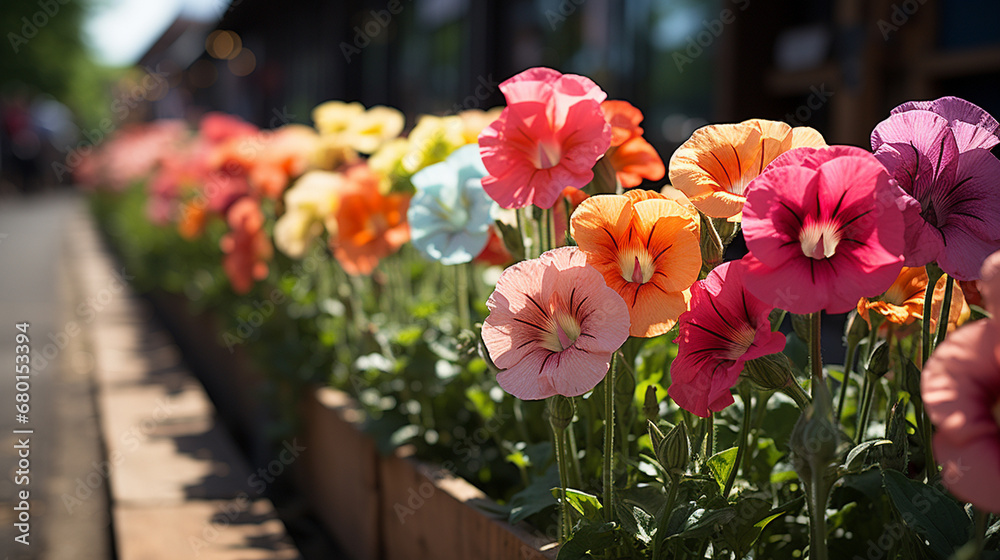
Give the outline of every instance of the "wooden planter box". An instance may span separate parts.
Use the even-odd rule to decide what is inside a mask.
[[[549,539],[532,533],[526,524],[515,526],[489,516],[475,506],[490,499],[470,483],[412,458],[410,448],[399,449],[390,457],[379,456],[373,439],[361,430],[362,411],[348,394],[326,387],[315,387],[305,391],[300,407],[302,427],[297,443],[306,449],[290,466],[291,476],[299,492],[319,522],[351,560],[554,560],[557,548]],[[194,314],[188,301],[180,295],[157,293],[149,298],[216,405],[217,410],[250,455],[251,464],[264,465],[273,458],[272,443],[267,440],[267,428],[273,417],[263,376],[237,347],[233,354],[219,344],[218,320],[210,313]]]
[[[514,526],[485,514],[476,504],[490,502],[488,497],[468,482],[412,458],[407,447],[386,458],[378,454],[372,439],[360,430],[361,414],[352,399],[342,392],[323,387],[308,392],[304,397],[303,409],[305,424],[302,441],[307,450],[303,452],[305,475],[297,477],[304,485],[302,491],[327,529],[354,560],[542,560],[555,558],[555,546],[545,538],[532,533],[526,525]]]

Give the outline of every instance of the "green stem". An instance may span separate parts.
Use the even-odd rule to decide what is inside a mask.
[[[855,436],[855,441],[859,443],[864,440],[870,418],[870,413],[874,396],[875,387],[877,380],[874,376],[866,373],[862,393],[862,399]]]
[[[570,457],[571,478],[570,482],[573,487],[578,488],[582,488],[582,472],[579,457],[575,432],[572,428],[567,430],[568,450]]]
[[[667,499],[664,506],[664,509],[657,524],[658,527],[665,527],[669,522],[670,517],[675,505],[679,493],[680,477],[676,475],[670,475],[670,488]],[[662,560],[663,548],[661,544],[663,540],[660,534],[655,534],[654,538],[652,554],[652,560]]]
[[[813,386],[812,389],[813,396],[815,396],[817,390],[815,384],[823,382],[821,347],[821,311],[817,311],[811,315],[810,342],[810,359],[812,379]]]
[[[975,549],[973,558],[977,560],[982,560],[985,544],[988,521],[988,513],[984,510],[977,507],[974,508],[975,530]]]
[[[947,333],[951,305],[953,296],[954,280],[951,276],[947,276],[944,297],[937,325],[937,332],[935,346],[941,343],[944,339]]]
[[[839,425],[842,421],[842,417],[847,395],[847,389],[850,382],[851,374],[854,368],[857,352],[857,343],[848,345],[843,374],[843,380],[840,389],[836,414],[834,420]],[[859,317],[854,320],[861,320]]]
[[[705,443],[705,459],[709,458],[714,455],[714,412],[710,411],[708,417],[703,420],[705,423],[706,428]]]
[[[556,457],[559,474],[561,491],[560,508],[560,523],[559,540],[560,544],[564,544],[568,539],[571,533],[570,510],[567,497],[568,479],[569,477],[567,465],[565,435],[565,429],[559,429],[553,425],[553,439],[555,447]]]
[[[808,487],[810,523],[810,560],[828,560],[828,553],[826,539],[826,521],[825,516],[826,502],[829,492],[824,480],[822,469],[812,468],[811,482]]]
[[[737,453],[734,464],[728,475],[722,497],[727,500],[734,484],[746,450],[752,412],[751,397],[751,391],[746,387],[744,382],[739,389],[740,395],[743,402],[743,415],[741,427],[737,442]]]
[[[921,356],[920,369],[926,364],[931,352],[931,335],[930,322],[932,310],[933,294],[938,280],[944,273],[935,265],[929,263],[926,267],[928,283],[925,289],[923,312],[921,346]],[[937,476],[937,465],[934,457],[932,440],[933,428],[925,407],[916,412],[921,415],[923,427],[921,433],[922,445],[924,452],[926,477],[929,482]]]
[[[456,282],[457,302],[459,317],[459,323],[462,330],[470,330],[472,326],[471,324],[468,273],[467,265],[464,264],[453,267],[456,271]]]
[[[812,402],[809,396],[793,376],[791,385],[789,385],[781,390],[783,392],[794,400],[799,409],[804,412],[812,403]]]
[[[605,432],[604,445],[603,483],[604,503],[605,520],[612,523],[615,519],[613,500],[614,434],[614,392],[616,369],[618,358],[618,353],[614,352],[610,368],[604,380],[605,403],[604,418],[604,428]]]

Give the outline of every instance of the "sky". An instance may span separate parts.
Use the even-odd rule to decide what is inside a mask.
[[[179,14],[196,19],[212,19],[228,6],[230,0],[98,0],[93,6],[85,24],[86,35],[97,59],[102,63],[113,66],[129,65],[136,62]]]

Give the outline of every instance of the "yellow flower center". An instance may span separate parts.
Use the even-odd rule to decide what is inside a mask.
[[[799,239],[803,254],[813,259],[818,260],[829,258],[833,256],[841,239],[840,234],[837,230],[837,223],[828,222],[815,222],[807,224],[800,230]]]
[[[540,343],[542,347],[553,352],[560,352],[570,347],[581,334],[581,326],[577,319],[570,312],[568,307],[559,293],[555,292],[551,297],[549,303],[549,309],[550,315],[548,328]]]
[[[651,279],[656,270],[652,258],[648,252],[644,247],[628,248],[619,254],[619,260],[620,271],[622,276],[627,282],[638,283],[646,283]]]
[[[543,141],[538,143],[537,163],[536,166],[539,169],[547,169],[556,166],[559,162],[561,158],[561,149],[559,145],[548,141]]]

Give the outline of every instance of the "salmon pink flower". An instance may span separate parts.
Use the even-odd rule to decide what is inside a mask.
[[[543,253],[539,258],[518,263],[503,271],[487,303],[490,313],[483,325],[482,336],[492,361],[503,370],[496,376],[499,386],[517,398],[527,400],[542,399],[558,394],[571,397],[581,395],[593,389],[607,373],[612,354],[627,340],[629,327],[628,309],[619,295],[605,285],[599,272],[588,265],[586,256],[575,247],[563,247]]]
[[[607,94],[588,78],[571,74],[562,74],[550,68],[531,68],[505,81],[499,85],[508,103],[497,120],[484,129],[478,140],[483,162],[489,174],[482,182],[486,192],[504,208],[521,208],[533,204],[542,208],[552,208],[565,186],[582,188],[592,180],[594,165],[610,146],[611,126],[605,120],[600,104]]]
[[[791,127],[783,122],[753,119],[736,124],[709,125],[698,129],[673,153],[669,164],[671,184],[685,193],[700,211],[711,217],[740,221],[747,187],[778,155],[794,148],[825,146],[825,141],[817,131],[808,127]]]
[[[911,103],[899,107],[872,132],[872,147],[876,155],[906,194],[906,266],[921,266],[935,260],[945,272],[961,280],[975,280],[985,257],[1000,248],[1000,198],[996,194],[996,183],[1000,178],[1000,162],[988,149],[998,142],[996,121],[976,106],[957,98],[943,98],[935,101]]]
[[[884,168],[871,153],[847,145],[821,148],[799,148],[779,156],[749,187],[744,211],[743,230],[748,250],[746,284],[751,293],[768,303],[794,313],[803,314],[824,310],[830,313],[842,313],[854,308],[861,297],[881,294],[894,282],[902,267],[903,237],[903,217],[893,198],[894,188]]]
[[[263,229],[264,218],[257,201],[245,196],[232,205],[227,214],[227,220],[231,232],[223,237],[220,244],[225,254],[223,265],[234,291],[239,294],[244,294],[250,291],[254,282],[266,278],[268,273],[267,261],[271,258],[273,251],[266,233]]]
[[[606,156],[611,167],[615,170],[618,181],[624,188],[632,188],[640,185],[644,179],[655,181],[662,179],[666,172],[663,162],[656,150],[643,137],[643,129],[638,125],[643,119],[642,113],[628,102],[619,100],[608,100],[601,104],[602,111],[612,128],[612,136],[611,145]]]
[[[933,444],[936,457],[943,467],[941,475],[944,483],[955,496],[980,508],[995,513],[1000,513],[1000,318],[1000,251],[989,256],[981,270],[983,296],[994,316],[962,327],[950,334],[934,351],[922,371],[921,390],[924,404],[931,419],[937,428]]]
[[[722,264],[711,271],[705,279],[697,282],[691,289],[691,307],[678,319],[679,333],[677,338],[678,352],[670,368],[671,382],[668,393],[683,409],[706,418],[712,411],[720,411],[734,402],[730,390],[737,382],[746,361],[781,352],[785,345],[785,336],[779,332],[772,332],[769,315],[773,308],[747,291],[744,282],[746,264],[740,260]]]
[[[688,289],[697,280],[701,265],[699,242],[700,222],[692,210],[675,200],[651,191],[628,191],[623,195],[596,195],[583,201],[571,217],[571,234],[591,265],[601,272],[607,285],[620,294],[629,307],[632,336],[649,337],[661,334],[673,327],[679,315],[687,309]]]

